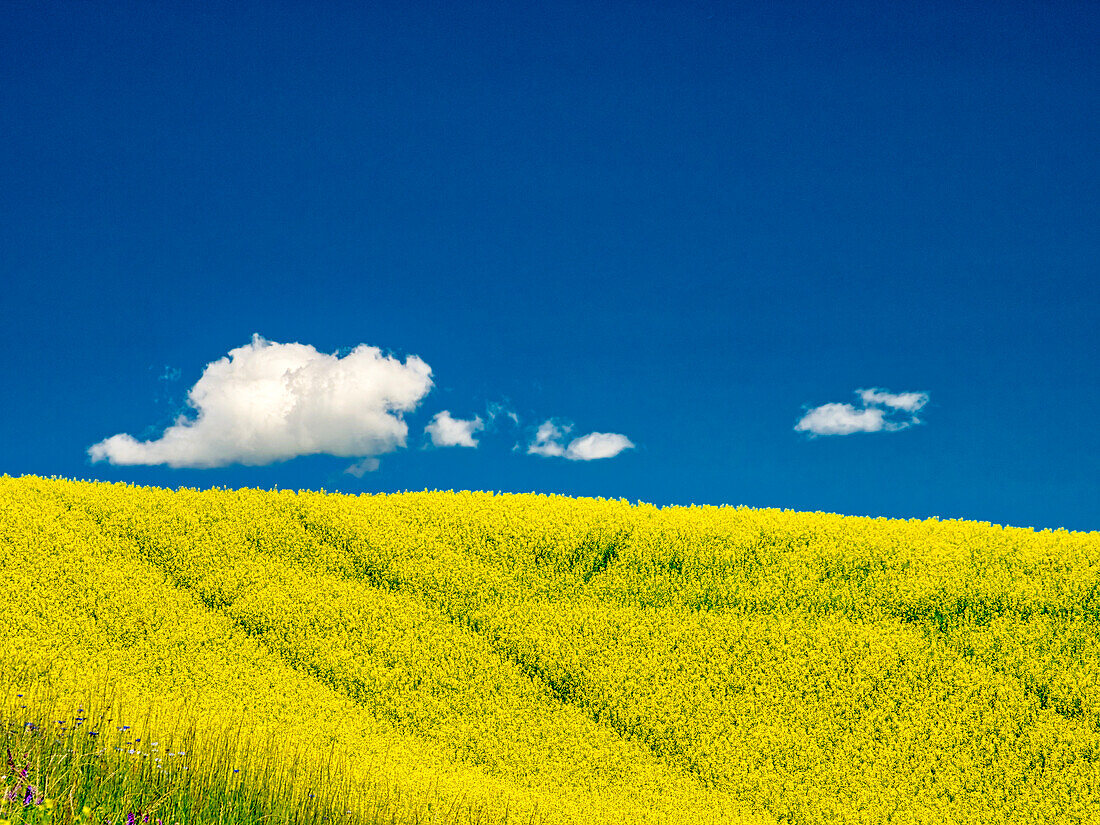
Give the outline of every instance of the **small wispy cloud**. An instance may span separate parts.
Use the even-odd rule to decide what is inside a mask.
[[[908,392],[895,394],[878,388],[855,390],[863,406],[857,407],[849,403],[828,403],[808,410],[794,426],[795,431],[806,432],[812,437],[826,435],[845,435],[862,432],[897,431],[921,423],[916,414],[930,399],[927,392]]]
[[[196,414],[193,419],[181,414],[158,438],[142,441],[122,432],[91,446],[87,451],[93,462],[105,460],[115,465],[166,465],[179,468],[213,468],[231,464],[264,465],[305,455],[324,454],[363,459],[346,470],[357,477],[378,468],[377,456],[405,446],[408,428],[401,415],[415,409],[433,385],[430,366],[416,356],[409,356],[404,362],[364,343],[342,354],[323,354],[307,344],[269,342],[257,334],[249,344],[229,351],[228,356],[209,364],[188,394],[187,404]]]
[[[929,399],[928,393],[922,392],[911,392],[894,394],[878,389],[862,389],[856,391],[865,405],[880,405],[894,408],[914,413],[926,404]]]
[[[377,471],[380,466],[380,460],[376,457],[366,457],[346,468],[344,472],[358,478],[362,478],[366,473]]]
[[[519,425],[519,419],[518,415],[507,403],[501,402],[489,402],[487,405],[487,414],[490,422],[493,423],[499,418],[505,418],[510,420],[515,425]]]
[[[560,442],[571,429],[571,425],[554,423],[554,420],[548,420],[539,426],[534,438],[527,448],[527,453],[551,457],[564,456],[565,448]]]
[[[562,442],[572,429],[571,424],[549,419],[539,426],[533,439],[527,447],[527,453],[550,457],[562,457],[574,461],[587,461],[613,457],[625,450],[635,446],[626,436],[616,433],[593,432],[573,439],[567,445]]]
[[[429,434],[433,446],[440,447],[459,446],[476,448],[478,443],[473,434],[484,429],[485,425],[480,415],[468,420],[452,418],[448,410],[444,410],[434,416],[425,428],[425,432]]]

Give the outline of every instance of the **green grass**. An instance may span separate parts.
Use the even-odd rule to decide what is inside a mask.
[[[132,816],[135,823],[246,825],[259,822],[310,825],[349,821],[336,804],[350,789],[325,787],[326,776],[298,775],[296,759],[281,765],[263,761],[264,747],[243,751],[237,730],[226,730],[218,740],[197,746],[193,730],[176,730],[169,724],[147,717],[131,724],[119,724],[129,716],[109,702],[101,709],[84,708],[62,709],[37,701],[29,692],[10,696],[17,704],[8,709],[2,722],[0,823],[127,823]],[[395,822],[388,799],[376,796],[372,823]],[[291,792],[295,785],[318,790],[303,807]],[[422,821],[446,821],[426,811]]]
[[[339,825],[533,825],[525,817],[493,816],[476,803],[458,801],[442,809],[430,793],[423,799],[408,798],[391,788],[368,786],[355,788],[332,781],[332,757],[319,774],[303,771],[296,756],[273,759],[271,753],[287,754],[287,748],[242,741],[240,727],[224,729],[220,735],[197,742],[194,728],[180,728],[176,720],[188,718],[184,708],[169,720],[131,712],[106,697],[95,707],[63,708],[49,698],[50,686],[32,682],[29,687],[11,688],[20,681],[10,677],[0,697],[0,825],[23,823],[54,823],[64,825],[125,825],[132,820],[136,825],[256,825]],[[366,813],[352,815],[349,807]]]

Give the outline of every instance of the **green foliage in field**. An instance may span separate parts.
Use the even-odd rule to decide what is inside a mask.
[[[971,522],[870,519],[740,508],[663,508],[596,499],[444,492],[365,496],[244,490],[199,492],[7,477],[0,479],[0,576],[8,631],[0,655],[9,675],[7,719],[21,718],[13,696],[34,689],[65,708],[99,699],[152,731],[185,730],[210,767],[187,787],[210,800],[246,799],[280,821],[435,822],[897,823],[1100,822],[1100,534],[1015,529]]]

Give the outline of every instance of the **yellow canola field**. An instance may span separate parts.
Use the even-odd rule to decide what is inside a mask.
[[[302,780],[292,791],[333,794],[352,811],[367,811],[383,793],[399,822],[432,810],[468,810],[469,819],[554,822],[969,823],[1100,822],[1100,534],[1026,530],[973,522],[872,519],[728,507],[661,508],[600,499],[442,492],[363,496],[300,492],[162,490],[119,485],[5,477],[0,480],[0,574],[9,632],[0,649],[12,685],[45,684],[64,701],[85,702],[106,682],[120,704],[187,721],[214,738],[231,725],[244,730],[241,759],[297,759]]]

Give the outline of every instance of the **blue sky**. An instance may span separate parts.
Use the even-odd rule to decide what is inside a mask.
[[[0,471],[178,486],[285,487],[370,492],[429,489],[536,491],[671,503],[739,504],[876,516],[962,518],[1039,528],[1100,529],[1098,198],[1100,194],[1100,13],[1094,3],[780,3],[657,2],[461,3],[157,3],[6,3],[0,35],[0,209],[3,335]]]

